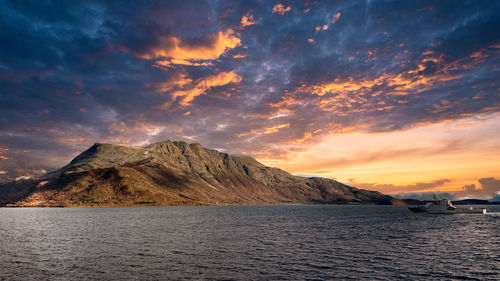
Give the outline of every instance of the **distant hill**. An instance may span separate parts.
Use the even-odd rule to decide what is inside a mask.
[[[442,192],[408,192],[410,193],[406,193],[392,194],[390,195],[396,198],[410,200],[410,199],[423,201],[428,200],[433,200],[434,196],[436,196],[440,198],[445,197],[451,200],[455,199],[455,195],[450,193]]]
[[[500,204],[500,195],[494,197],[488,200],[491,202],[499,202]]]
[[[241,155],[232,155],[204,148],[199,144],[166,141],[141,147],[131,147],[108,144],[96,144],[79,155],[67,165],[38,179],[13,182],[0,185],[0,204],[6,206],[125,206],[148,205],[204,205],[249,204],[319,203],[400,204],[404,202],[378,192],[359,189],[325,178],[307,178],[295,176],[277,168],[267,167],[250,157]]]
[[[500,204],[500,202],[491,202],[487,200],[477,199],[466,199],[462,200],[452,201],[452,204],[457,205],[485,205],[496,204]]]

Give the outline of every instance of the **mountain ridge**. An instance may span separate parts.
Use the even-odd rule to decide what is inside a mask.
[[[359,189],[341,183],[331,179],[315,177],[308,178],[296,176],[278,168],[268,167],[249,156],[225,153],[212,149],[204,148],[198,143],[189,144],[181,141],[164,141],[138,147],[96,143],[76,157],[65,166],[36,179],[7,183],[0,186],[0,205],[5,206],[127,206],[150,205],[223,205],[254,204],[286,204],[299,203],[306,204],[321,203],[402,204],[403,201],[378,192]]]

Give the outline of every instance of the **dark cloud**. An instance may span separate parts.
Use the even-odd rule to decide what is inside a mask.
[[[0,1],[0,147],[8,148],[7,159],[0,159],[0,170],[12,172],[24,165],[47,169],[62,164],[77,152],[98,141],[132,144],[171,139],[199,142],[206,146],[237,152],[283,157],[287,151],[301,149],[297,143],[313,142],[316,136],[362,125],[363,130],[375,132],[388,131],[500,110],[499,88],[500,38],[498,1],[383,2],[355,1],[315,2],[291,1],[286,4],[291,9],[282,15],[272,12],[274,1],[196,1],[130,2],[96,1],[71,2],[65,1]],[[239,76],[231,81],[207,82],[210,77],[233,71]],[[249,12],[257,23],[241,27],[241,18]],[[28,161],[48,154],[67,155],[44,161]],[[189,104],[178,96],[198,88]],[[159,60],[168,60],[171,65],[158,66]],[[173,87],[165,87],[166,83],[178,83]],[[274,127],[280,127],[271,133],[265,133]],[[144,56],[159,50],[155,56]]]
[[[482,178],[478,180],[478,185],[474,184],[464,185],[461,190],[446,192],[437,191],[435,192],[407,192],[394,194],[395,197],[399,198],[403,198],[423,200],[428,200],[432,199],[434,194],[440,197],[444,196],[452,200],[473,199],[481,199],[490,200],[500,195],[500,180],[493,177],[486,178]],[[425,189],[429,187],[438,188],[448,181],[435,181],[432,183],[418,183],[413,186]],[[401,190],[404,190],[407,186],[400,186]],[[374,188],[377,185],[365,186]],[[392,190],[397,190],[396,186],[388,185],[395,188]]]
[[[469,184],[471,185],[467,185],[463,186],[464,191],[467,192],[473,192],[476,188],[475,184]]]
[[[480,186],[473,185],[475,184],[463,186],[463,192],[461,195],[465,197],[471,197],[478,196],[482,198],[486,198],[489,199],[494,197],[500,194],[500,180],[493,177],[486,178],[482,178],[478,180]]]

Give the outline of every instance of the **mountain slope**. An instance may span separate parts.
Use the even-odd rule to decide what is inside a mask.
[[[239,155],[232,155],[204,148],[199,144],[166,141],[142,147],[131,147],[106,144],[95,144],[75,158],[67,165],[38,179],[0,185],[0,204],[8,206],[120,206],[143,205],[208,205],[231,204],[271,204],[294,203],[350,203],[397,204],[401,201],[374,191],[360,190],[327,178],[306,178],[295,176],[277,168],[267,167],[250,157]]]

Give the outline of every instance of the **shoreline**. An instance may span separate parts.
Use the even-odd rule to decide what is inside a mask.
[[[331,205],[356,206],[407,206],[408,204],[404,205],[400,204],[386,204],[364,203],[342,203],[336,202],[338,203],[280,203],[258,204],[154,204],[114,205],[71,205],[65,206],[61,205],[47,206],[43,206],[38,205],[34,206],[20,205],[0,205],[0,208],[118,208],[151,207],[212,207],[235,206],[294,206]]]

